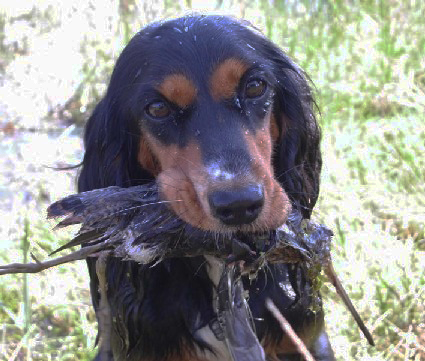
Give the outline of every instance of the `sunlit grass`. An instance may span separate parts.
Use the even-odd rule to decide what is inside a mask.
[[[335,267],[350,295],[373,333],[377,345],[375,349],[368,346],[329,284],[324,290],[327,313],[327,325],[336,353],[341,360],[370,360],[372,356],[379,360],[398,360],[407,355],[425,356],[423,334],[425,307],[425,255],[423,247],[425,216],[423,211],[425,167],[421,166],[425,152],[425,129],[417,129],[418,118],[413,117],[381,119],[382,126],[377,125],[376,119],[360,124],[347,124],[341,129],[335,120],[335,127],[325,127],[323,146],[325,164],[322,181],[321,196],[314,215],[335,231],[333,254]],[[400,156],[401,149],[404,155]]]

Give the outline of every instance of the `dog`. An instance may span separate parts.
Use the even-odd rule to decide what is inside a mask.
[[[249,23],[224,16],[193,15],[148,25],[134,36],[118,58],[105,95],[95,108],[85,128],[85,153],[78,181],[79,192],[116,185],[126,187],[157,181],[161,197],[178,217],[197,229],[218,233],[250,233],[271,231],[284,224],[292,208],[298,210],[304,218],[309,218],[318,196],[321,166],[320,131],[314,113],[314,101],[308,79],[303,71],[281,50]],[[214,332],[215,311],[214,303],[221,263],[212,256],[176,258],[148,265],[112,258],[106,261],[107,297],[111,312],[110,360],[155,361],[230,361],[231,357],[224,342]],[[265,306],[265,299],[270,298],[294,328],[316,360],[334,360],[334,355],[325,329],[323,311],[311,311],[311,285],[303,271],[287,264],[266,266],[254,280],[243,279],[257,336],[261,342],[268,360],[302,360],[294,344],[283,332]],[[99,281],[96,274],[95,259],[88,259],[93,303],[99,317]],[[296,273],[297,286],[302,292],[300,298],[289,280],[290,271]]]

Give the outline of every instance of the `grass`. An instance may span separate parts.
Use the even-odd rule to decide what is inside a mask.
[[[376,348],[369,347],[330,285],[325,284],[323,292],[327,314],[327,326],[338,360],[425,360],[425,211],[425,129],[423,116],[425,109],[425,39],[424,24],[425,3],[410,1],[357,1],[273,2],[257,0],[243,9],[245,17],[262,27],[269,37],[281,45],[307,72],[315,83],[323,131],[324,165],[321,194],[314,216],[335,231],[332,253],[335,267],[354,303],[375,336]],[[83,261],[28,277],[29,299],[25,300],[23,276],[15,275],[0,278],[0,348],[0,359],[66,360],[70,359],[88,360],[94,355],[95,320],[87,289],[88,282]],[[30,250],[42,258],[67,237],[52,234],[37,210],[32,208],[29,240]],[[25,253],[17,245],[0,254],[1,263],[22,258]],[[30,309],[32,328],[24,319]],[[23,231],[15,238],[22,239]],[[40,201],[38,208],[46,206]],[[26,357],[29,349],[32,356]]]
[[[425,259],[423,250],[424,230],[424,215],[420,208],[424,198],[423,179],[425,174],[418,165],[422,162],[424,148],[417,145],[425,143],[425,130],[413,132],[418,123],[418,117],[384,119],[385,127],[374,127],[377,122],[373,119],[361,125],[345,125],[343,129],[333,128],[331,133],[326,127],[323,145],[325,167],[323,175],[321,197],[314,215],[335,230],[333,257],[336,269],[354,302],[374,333],[377,348],[369,348],[331,288],[324,289],[327,312],[327,324],[335,350],[341,360],[368,360],[374,357],[378,360],[402,360],[407,354],[416,359],[425,357],[424,351]],[[400,157],[400,148],[405,156]]]

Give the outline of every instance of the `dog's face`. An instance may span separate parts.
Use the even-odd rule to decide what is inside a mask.
[[[273,144],[279,136],[279,131],[273,112],[276,81],[270,66],[258,55],[256,47],[264,40],[262,36],[235,22],[218,18],[204,18],[194,22],[186,23],[173,21],[145,32],[143,41],[148,44],[143,57],[143,69],[137,78],[139,106],[143,111],[140,118],[141,136],[138,160],[145,169],[149,169],[157,178],[162,196],[180,218],[198,228],[215,231],[250,230],[264,230],[276,228],[285,221],[290,207],[289,199],[275,178],[272,163]],[[244,34],[245,43],[240,43],[240,33]]]
[[[140,176],[139,167],[157,180],[163,200],[167,201],[178,217],[196,227],[214,232],[263,231],[277,228],[285,222],[292,204],[296,204],[308,215],[317,198],[320,157],[318,150],[319,132],[312,112],[309,88],[301,70],[273,44],[252,27],[228,17],[212,16],[191,16],[152,25],[144,29],[132,39],[120,56],[115,67],[106,96],[98,106],[88,124],[86,134],[86,157],[80,183],[80,190],[109,185],[131,185]],[[90,169],[95,181],[90,180]]]

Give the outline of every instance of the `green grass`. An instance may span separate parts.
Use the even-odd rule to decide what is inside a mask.
[[[94,342],[96,334],[95,316],[92,308],[88,288],[88,277],[84,261],[80,261],[33,275],[9,275],[0,277],[0,322],[3,326],[0,330],[1,347],[0,360],[91,360],[94,356]],[[37,215],[34,210],[31,230],[27,233],[30,246],[26,259],[32,253],[40,260],[47,258],[49,253],[61,244],[71,235],[67,232],[59,237],[51,231],[52,225],[44,223],[43,217],[44,213]],[[20,262],[24,260],[24,249],[14,251],[2,252],[1,257],[1,263]],[[29,297],[25,298],[25,290],[27,286]],[[31,321],[27,322],[27,316],[31,317]]]
[[[376,348],[369,347],[329,283],[323,287],[328,329],[338,360],[425,360],[425,211],[425,19],[425,2],[361,1],[317,1],[312,5],[305,1],[294,4],[257,0],[244,8],[245,16],[263,28],[266,34],[282,46],[307,72],[315,83],[323,131],[324,166],[320,200],[313,216],[333,229],[335,233],[332,253],[335,267],[354,303],[374,335]],[[0,347],[0,359],[9,360],[20,346],[16,359],[26,360],[26,350],[31,349],[33,360],[89,360],[94,354],[95,323],[87,289],[88,283],[84,262],[80,262],[28,277],[29,300],[24,301],[22,276],[14,275],[0,278]],[[30,251],[42,258],[65,239],[51,233],[35,210],[31,218]],[[1,263],[24,258],[17,242],[13,249],[0,253]],[[106,74],[112,63],[106,56],[98,65],[100,74]],[[30,307],[33,327],[26,330],[25,315]],[[88,75],[88,85],[95,87],[94,80]]]
[[[369,347],[329,284],[324,290],[327,313],[327,324],[335,350],[340,359],[368,360],[375,356],[377,360],[402,360],[406,354],[424,357],[425,276],[425,255],[423,249],[425,215],[423,211],[425,173],[423,164],[425,129],[413,131],[420,121],[417,116],[380,119],[384,126],[376,126],[376,120],[372,119],[361,124],[346,124],[342,129],[325,127],[323,144],[325,168],[323,173],[321,197],[314,216],[335,230],[333,253],[335,267],[354,302],[374,334],[376,348]]]

